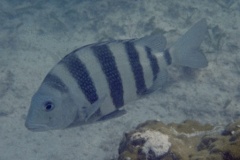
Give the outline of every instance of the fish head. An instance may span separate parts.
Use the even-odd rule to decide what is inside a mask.
[[[60,129],[67,128],[75,119],[77,112],[77,107],[74,103],[69,93],[63,92],[57,89],[50,86],[50,85],[42,84],[39,89],[32,98],[31,103],[26,120],[25,124],[26,128],[27,128],[32,131],[44,131],[56,129]]]

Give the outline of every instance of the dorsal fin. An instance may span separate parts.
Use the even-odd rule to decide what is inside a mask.
[[[167,41],[166,43],[166,38],[161,34],[154,34],[156,35],[152,35],[146,36],[142,38],[134,40],[134,43],[137,45],[146,46],[150,48],[155,51],[162,52],[160,51],[164,51]]]

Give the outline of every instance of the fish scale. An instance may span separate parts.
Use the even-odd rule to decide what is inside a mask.
[[[112,51],[109,49],[107,45],[101,45],[99,46],[92,46],[91,49],[92,49],[95,56],[97,57],[108,82],[111,97],[112,97],[113,104],[118,108],[124,105],[123,94],[123,90],[122,81],[120,75],[116,66],[116,64],[114,56],[112,55]]]
[[[80,59],[79,60],[75,54],[77,52],[75,52],[63,59],[64,60],[60,63],[63,63],[71,74],[75,79],[79,86],[90,103],[94,103],[98,98],[98,96],[96,93],[96,89],[92,80],[90,76],[89,75],[88,71],[84,64],[82,63]]]
[[[203,53],[198,50],[207,30],[207,24],[205,18],[198,22],[169,48],[165,48],[166,44],[166,40],[164,36],[160,34],[147,36],[139,39],[121,40],[98,43],[87,45],[77,49],[67,55],[57,64],[50,71],[45,78],[37,91],[32,98],[31,105],[26,119],[25,126],[32,131],[44,131],[56,129],[61,129],[108,120],[118,117],[126,113],[124,109],[124,105],[141,97],[146,94],[156,90],[163,85],[167,78],[167,66],[173,64],[195,68],[202,68],[207,66],[207,61]]]

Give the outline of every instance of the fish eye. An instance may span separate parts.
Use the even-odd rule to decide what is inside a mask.
[[[54,104],[52,102],[48,101],[44,104],[45,110],[46,111],[50,111],[54,109]]]

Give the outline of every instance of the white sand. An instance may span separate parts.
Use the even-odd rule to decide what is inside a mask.
[[[80,1],[82,2],[73,1],[69,2],[56,0],[51,3],[44,1],[34,1],[0,0],[0,7],[0,129],[0,160],[105,160],[116,159],[118,146],[123,133],[131,130],[138,124],[150,119],[156,119],[166,122],[180,122],[186,119],[193,119],[218,125],[222,125],[232,121],[240,116],[240,55],[239,51],[240,43],[240,2],[236,0],[229,1],[221,0],[216,1],[208,0],[197,1],[189,0],[180,1],[168,0],[140,0],[134,1],[124,0]],[[141,37],[159,29],[164,31],[170,45],[196,22],[202,18],[206,18],[209,26],[209,34],[201,47],[209,62],[208,67],[200,70],[188,70],[175,66],[169,67],[169,80],[162,91],[158,91],[126,106],[127,114],[111,121],[64,130],[60,130],[36,133],[28,131],[24,126],[25,119],[32,96],[49,70],[65,55],[78,47],[101,40],[134,38]]]

